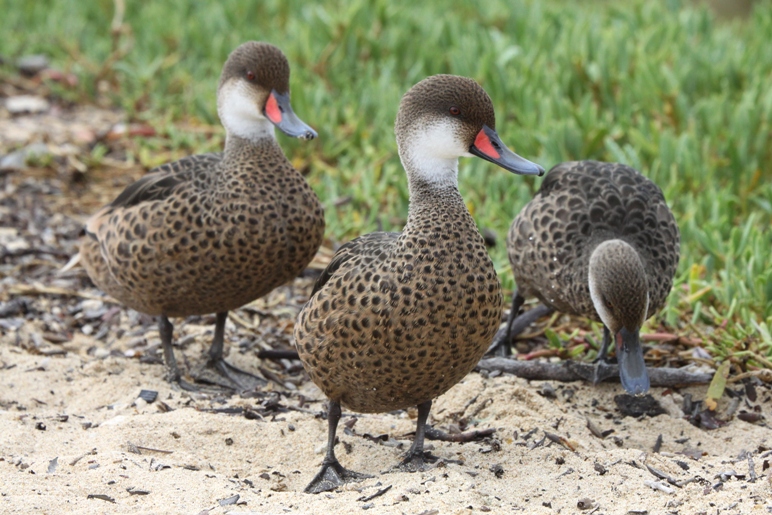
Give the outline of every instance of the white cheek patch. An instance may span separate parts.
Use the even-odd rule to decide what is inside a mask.
[[[408,147],[404,149],[405,156],[412,166],[408,166],[415,175],[427,182],[434,183],[446,183],[452,181],[457,184],[458,157],[470,155],[468,149],[458,138],[451,122],[443,120],[426,125],[415,130],[413,137],[403,142]]]
[[[268,137],[275,138],[274,126],[259,110],[254,98],[237,82],[230,82],[222,86],[218,96],[218,114],[224,127],[228,133],[249,140],[257,140]]]
[[[589,268],[588,280],[591,298],[594,306],[599,316],[606,327],[612,330],[612,326],[611,322],[613,318],[607,309],[597,288],[592,269],[592,265]]]

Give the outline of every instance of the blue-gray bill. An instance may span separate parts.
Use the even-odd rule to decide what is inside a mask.
[[[276,127],[289,136],[307,140],[316,138],[318,134],[295,114],[290,104],[289,93],[281,94],[273,90],[269,96],[264,109],[264,114]]]
[[[616,351],[619,367],[620,378],[623,388],[630,394],[638,396],[646,394],[648,392],[650,385],[649,377],[646,369],[638,331],[631,332],[623,327],[616,336]]]
[[[470,148],[469,152],[474,155],[491,162],[513,173],[524,175],[536,175],[541,176],[546,172],[542,167],[516,154],[504,145],[496,131],[484,124],[483,127],[478,134],[473,145]]]

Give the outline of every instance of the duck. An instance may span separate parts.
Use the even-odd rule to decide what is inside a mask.
[[[651,387],[639,338],[643,322],[661,310],[672,287],[680,256],[680,230],[659,186],[637,170],[624,164],[584,160],[560,163],[549,171],[534,197],[513,220],[507,235],[507,251],[516,284],[504,338],[509,343],[516,333],[528,325],[520,320],[532,312],[543,315],[555,311],[588,318],[603,324],[603,337],[597,361],[605,362],[613,338],[622,386],[629,395],[645,395]],[[543,304],[518,317],[518,312],[526,299],[536,297]]]
[[[290,66],[280,48],[265,42],[248,41],[235,48],[224,64],[217,89],[217,111],[226,134],[223,152],[194,155],[157,167],[125,189],[119,196],[88,219],[80,251],[81,261],[95,285],[131,309],[157,317],[168,380],[190,391],[198,388],[182,379],[172,348],[173,325],[168,318],[216,314],[214,336],[205,364],[235,390],[243,387],[243,374],[252,375],[231,365],[223,358],[224,332],[228,312],[256,300],[301,273],[321,247],[325,226],[323,206],[311,187],[287,159],[277,141],[274,127],[291,137],[310,141],[318,134],[295,114],[290,103],[289,88]]]
[[[395,124],[399,157],[408,177],[409,203],[407,222],[401,232],[377,232],[363,235],[341,246],[316,282],[310,298],[300,312],[294,331],[295,345],[307,374],[329,399],[327,451],[321,469],[304,490],[316,494],[370,476],[343,468],[334,454],[335,434],[343,407],[362,413],[380,413],[417,406],[419,412],[414,441],[398,468],[407,472],[424,469],[423,445],[432,400],[447,391],[473,369],[492,341],[502,314],[501,284],[484,242],[458,188],[458,159],[465,156],[477,156],[516,174],[537,175],[545,173],[541,167],[515,154],[503,144],[495,129],[495,114],[491,99],[479,84],[470,78],[451,75],[434,75],[415,84],[401,99]]]

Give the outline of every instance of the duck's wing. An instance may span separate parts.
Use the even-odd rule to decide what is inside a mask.
[[[382,255],[385,249],[399,238],[400,233],[382,232],[375,232],[358,237],[341,246],[335,254],[330,262],[317,279],[312,290],[312,297],[327,284],[334,275],[347,263],[353,259],[362,259],[366,261],[370,261]]]
[[[191,156],[154,168],[144,176],[127,187],[111,202],[102,208],[89,219],[86,225],[86,234],[96,239],[100,227],[109,216],[118,210],[138,205],[144,202],[162,200],[168,197],[179,185],[195,179],[197,175],[205,173],[218,164],[222,158],[222,153],[210,153]]]

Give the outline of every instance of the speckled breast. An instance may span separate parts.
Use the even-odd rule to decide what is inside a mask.
[[[457,238],[435,233],[436,239],[403,233],[388,252],[361,255],[347,262],[314,297],[298,322],[295,335],[301,357],[313,380],[329,398],[340,401],[344,406],[359,412],[382,412],[416,405],[441,395],[471,371],[487,349],[499,325],[502,303],[499,280],[478,232],[461,234],[454,230]]]

